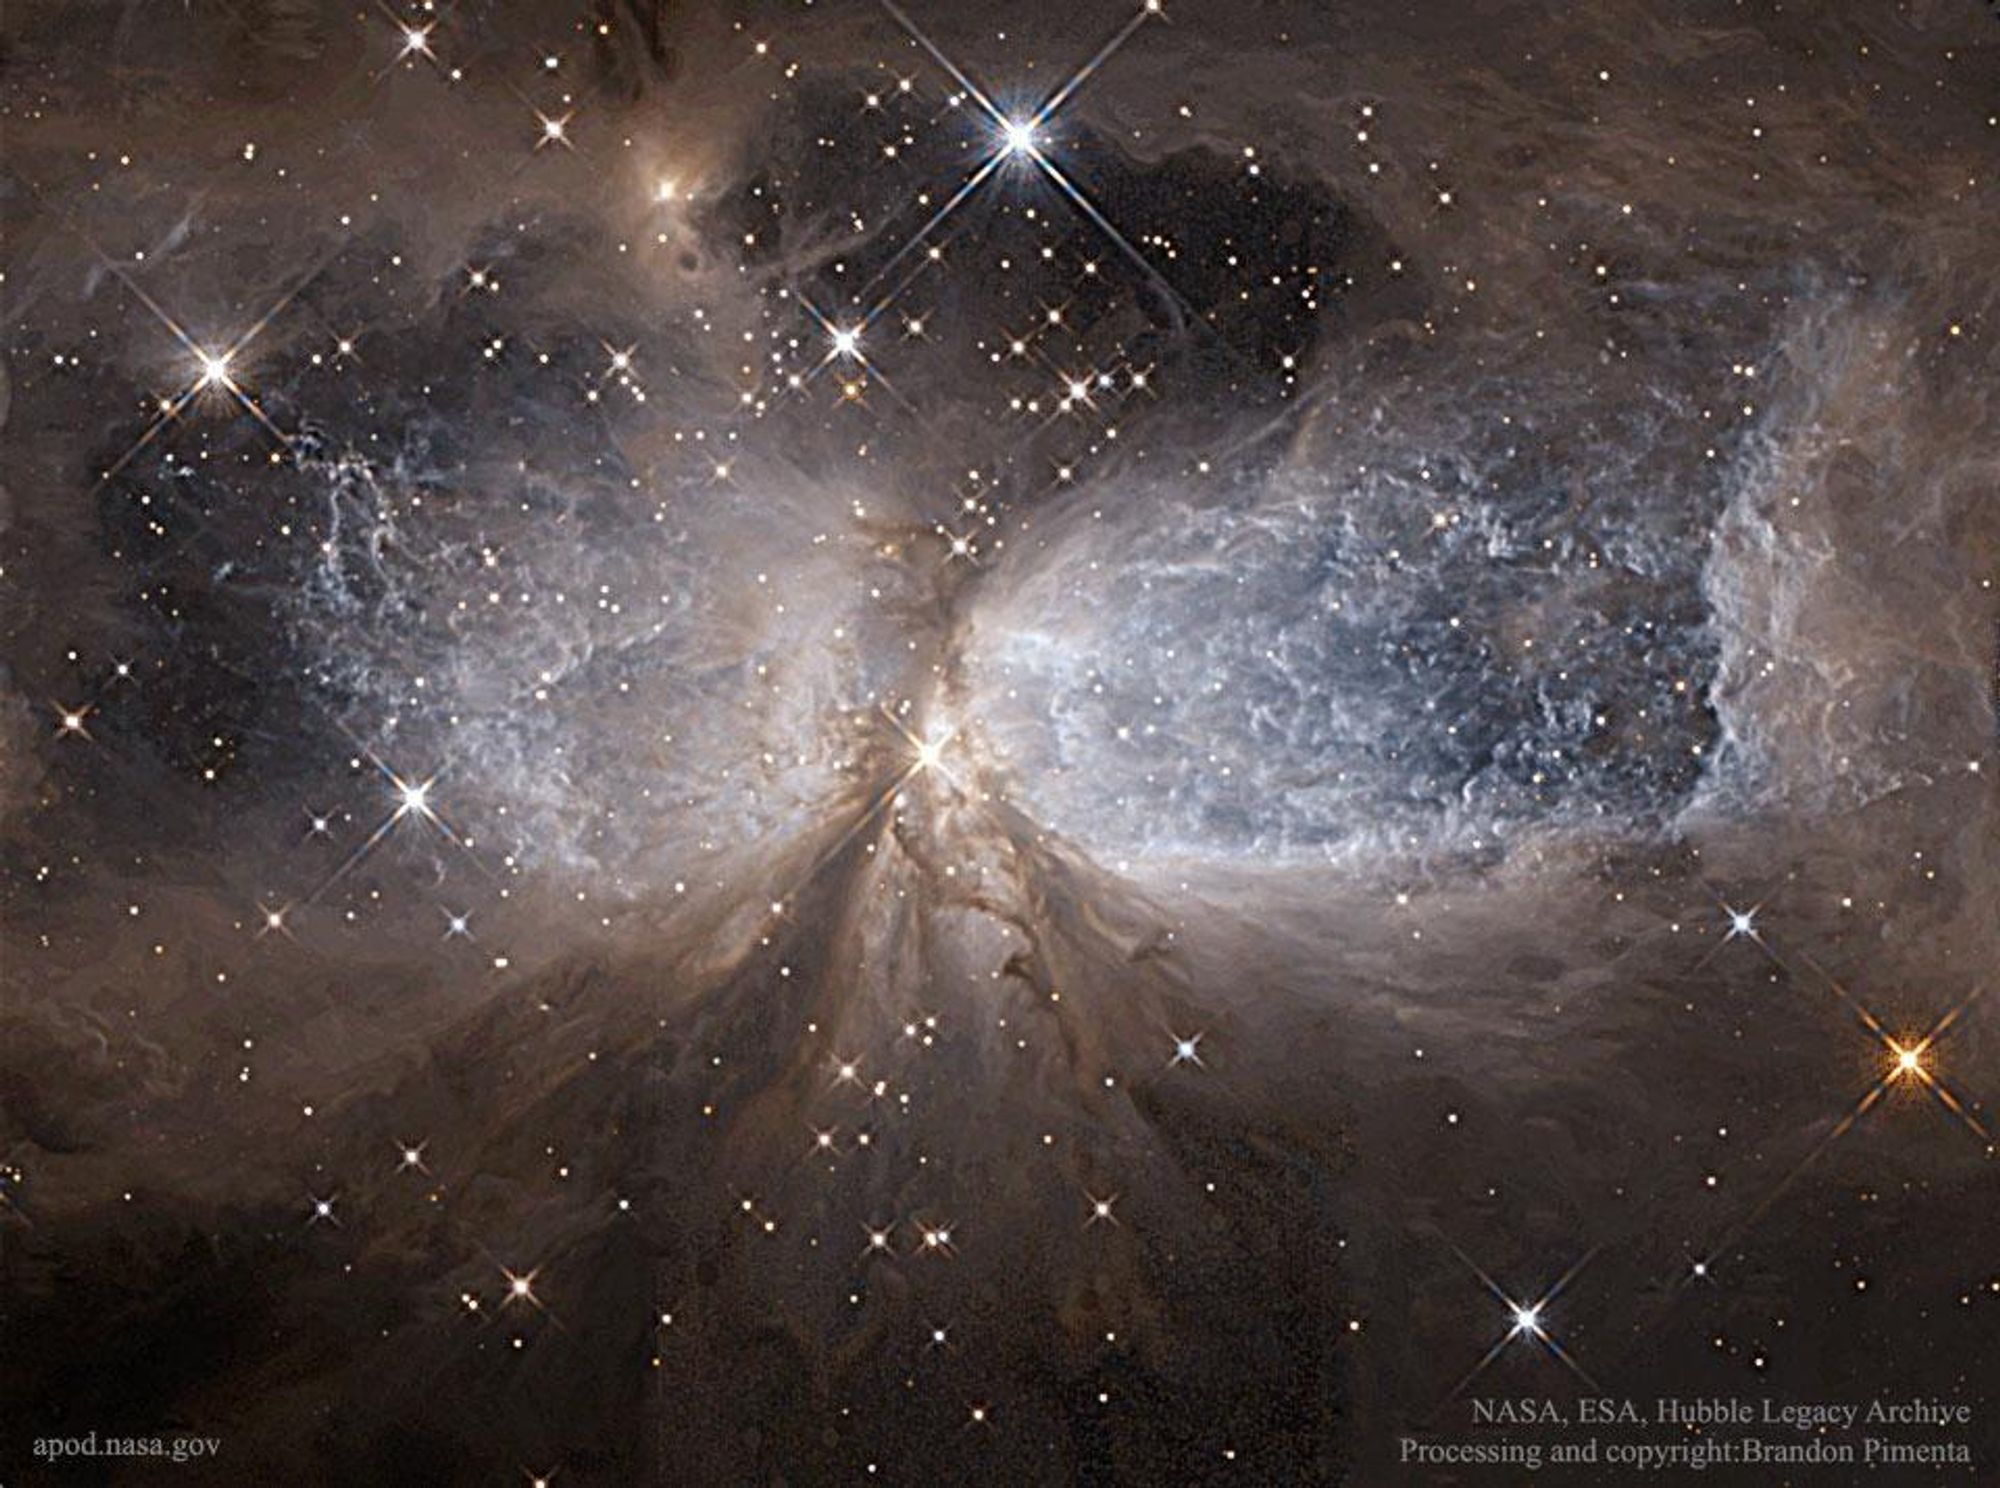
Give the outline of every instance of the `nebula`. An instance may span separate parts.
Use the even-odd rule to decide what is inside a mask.
[[[1940,1403],[1924,1439],[2000,1462],[2000,1184],[1996,1184],[2000,426],[2000,33],[1980,7],[1297,7],[1246,3],[413,6],[258,0],[233,7],[20,4],[4,20],[5,357],[0,359],[0,1199],[6,1470],[25,1481],[393,1483],[1432,1483],[1503,1479],[1453,1443],[1538,1451],[1591,1437],[1577,1402],[1636,1401],[1660,1448],[1654,1400]],[[105,1451],[103,1438],[214,1442],[171,1468]],[[1490,1397],[1556,1403],[1532,1425],[1474,1424]],[[1719,1481],[1768,1482],[1768,1457],[1722,1457]]]

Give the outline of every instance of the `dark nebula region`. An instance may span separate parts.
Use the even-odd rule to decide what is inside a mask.
[[[1974,1],[1516,4],[385,0],[18,1],[0,58],[0,1477],[10,1484],[1083,1484],[1972,1483],[2000,1481],[2000,757],[2000,20]],[[1659,1401],[1898,1410],[1890,1423],[1663,1421]]]

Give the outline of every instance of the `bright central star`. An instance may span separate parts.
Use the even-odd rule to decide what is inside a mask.
[[[1004,154],[1013,155],[1032,152],[1035,145],[1035,135],[1032,123],[1009,120],[1003,126]]]

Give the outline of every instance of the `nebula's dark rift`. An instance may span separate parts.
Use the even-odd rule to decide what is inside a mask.
[[[1656,1399],[1915,1404],[1951,1420],[1871,1431],[1946,1456],[1708,1468],[1716,1483],[1984,1482],[2000,1471],[2000,1089],[1995,574],[2000,572],[2000,25],[1978,4],[917,3],[22,3],[5,13],[0,546],[0,1257],[5,1480],[360,1484],[1519,1483],[1526,1466],[1449,1457],[1582,1440],[1582,1400],[1638,1401],[1648,1421],[1601,1437],[1688,1452],[1749,1436],[1863,1449],[1871,1430],[1661,1426]],[[48,1456],[90,1436],[213,1439],[200,1462]],[[1479,1424],[1492,1399],[1551,1401],[1565,1424]],[[1601,1460],[1549,1482],[1648,1476]]]

